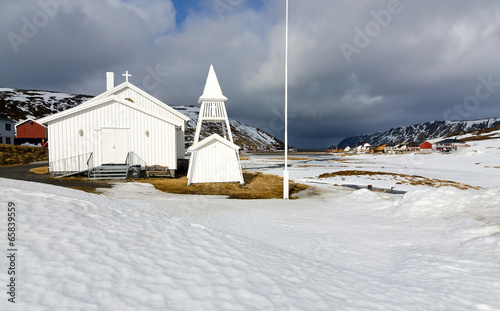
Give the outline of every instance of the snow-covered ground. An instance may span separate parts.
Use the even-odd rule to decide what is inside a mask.
[[[0,179],[0,195],[4,211],[0,219],[0,233],[7,236],[7,202],[16,203],[16,304],[9,303],[6,291],[0,294],[0,310],[500,310],[500,205],[499,168],[498,145],[492,148],[484,141],[461,154],[377,156],[363,155],[344,157],[348,162],[330,161],[332,157],[313,160],[292,160],[291,178],[320,186],[302,193],[299,200],[229,200],[223,197],[178,195],[162,193],[150,185],[139,183],[119,183],[102,194],[94,194],[37,183]],[[345,169],[401,171],[401,173],[448,179],[479,186],[481,190],[460,190],[455,188],[396,185],[410,191],[404,195],[383,194],[366,190],[347,190],[332,183],[388,183],[392,181],[362,180],[321,180],[315,177],[322,173]],[[281,174],[274,157],[251,157],[243,163],[246,168]],[[8,288],[8,241],[4,238],[0,272],[3,288]]]

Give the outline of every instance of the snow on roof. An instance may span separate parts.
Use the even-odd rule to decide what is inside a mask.
[[[34,123],[36,123],[44,127],[46,127],[45,125],[41,124],[34,119],[32,118],[28,118],[24,120],[20,120],[18,123],[17,122],[15,126],[17,127],[25,123],[30,121]]]

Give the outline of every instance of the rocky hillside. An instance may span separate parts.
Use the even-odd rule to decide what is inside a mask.
[[[245,124],[233,119],[229,119],[231,129],[235,143],[240,146],[247,146],[255,148],[278,147],[283,147],[284,145],[280,140],[261,130]],[[172,107],[191,118],[187,126],[186,135],[194,135],[195,134],[200,106],[174,106]],[[211,133],[216,132],[222,135],[222,128],[216,124],[209,124],[203,126],[200,134],[201,138],[208,137]]]
[[[347,146],[354,147],[367,142],[372,145],[379,145],[384,144],[391,145],[408,142],[423,142],[427,140],[445,136],[450,134],[479,129],[486,129],[495,127],[500,125],[500,118],[485,119],[469,121],[437,121],[421,123],[408,126],[393,128],[389,130],[368,134],[359,135],[346,138],[339,143],[338,148],[344,148]]]
[[[5,88],[0,88],[0,115],[5,115],[16,121],[23,120],[27,118],[37,119],[51,114],[71,108],[92,98],[92,96],[84,95],[77,95],[46,91],[24,90]],[[254,148],[279,147],[285,146],[281,141],[261,130],[232,119],[230,119],[230,124],[234,139],[236,144],[241,146],[245,145]],[[200,106],[174,106],[172,107],[191,118],[188,124],[186,135],[194,135]],[[204,126],[200,136],[204,137],[208,136],[209,130],[219,130],[215,124],[210,127]]]
[[[0,114],[5,115],[16,121],[22,120],[29,117],[34,119],[49,115],[75,106],[83,102],[92,98],[92,96],[82,95],[75,95],[49,91],[21,90],[5,88],[0,88]]]

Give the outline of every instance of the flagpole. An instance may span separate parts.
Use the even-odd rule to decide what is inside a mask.
[[[283,197],[285,200],[289,199],[289,183],[288,160],[288,120],[287,116],[288,104],[288,0],[286,0],[286,7],[285,30],[285,114],[285,121],[284,119],[285,125],[285,158],[283,178]]]

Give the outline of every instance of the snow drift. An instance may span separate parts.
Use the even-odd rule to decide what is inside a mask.
[[[493,228],[498,225],[500,188],[480,190],[433,189],[413,192],[401,197],[374,193],[363,190],[352,192],[339,191],[293,201],[272,200],[238,201],[217,197],[173,195],[162,193],[147,184],[125,183],[107,191],[105,196],[28,182],[0,179],[0,195],[4,207],[10,200],[18,206],[18,294],[16,308],[20,310],[367,310],[500,310],[500,236]],[[1,310],[12,309],[4,293]],[[0,218],[0,227],[5,235],[6,216]],[[3,274],[6,270],[6,259],[1,260]]]

